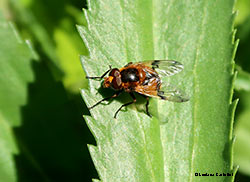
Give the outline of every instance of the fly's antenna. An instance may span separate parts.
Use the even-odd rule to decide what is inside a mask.
[[[92,77],[86,76],[87,79],[95,79],[102,80],[100,79],[104,78],[105,75],[109,73],[112,69],[112,67],[113,66],[109,65],[109,70],[108,70],[101,76],[96,76]]]

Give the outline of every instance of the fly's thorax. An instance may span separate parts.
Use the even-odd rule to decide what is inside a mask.
[[[121,78],[122,82],[126,83],[131,82],[138,82],[140,79],[140,77],[138,69],[134,68],[127,68],[129,69],[125,69],[121,71]]]

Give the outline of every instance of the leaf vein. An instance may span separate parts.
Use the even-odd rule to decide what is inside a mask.
[[[197,86],[197,70],[198,58],[200,53],[199,49],[205,33],[204,28],[205,28],[206,16],[207,14],[206,9],[206,5],[204,5],[203,12],[203,16],[201,26],[201,32],[198,41],[195,58],[194,66],[193,70],[194,76],[193,80],[194,84],[194,89],[193,95],[195,99],[195,94],[196,96],[199,88]],[[194,169],[195,151],[195,146],[197,143],[198,142],[198,138],[196,134],[195,135],[197,124],[197,113],[198,103],[198,99],[196,99],[194,101],[193,114],[193,140],[191,156],[191,165],[190,169],[191,171],[190,176],[190,180],[188,181],[192,182],[193,180]],[[205,3],[207,2],[206,0]]]

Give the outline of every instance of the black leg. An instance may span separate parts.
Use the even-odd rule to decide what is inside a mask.
[[[130,62],[123,67],[126,67],[132,64],[132,62]]]
[[[87,79],[102,79],[106,74],[110,72],[112,68],[110,64],[109,66],[109,70],[106,71],[103,75],[98,77],[99,76],[93,77],[86,76]]]
[[[98,105],[102,102],[110,99],[113,98],[117,97],[121,92],[122,91],[119,91],[117,92],[112,96],[105,98],[99,101],[95,104],[92,106],[88,108],[90,110],[94,108],[94,107]]]
[[[129,93],[133,100],[134,101],[132,101],[128,103],[124,104],[121,106],[120,107],[116,112],[114,116],[115,120],[117,116],[117,115],[122,108],[131,104],[135,103],[136,102],[136,98],[133,93]]]
[[[146,97],[147,102],[146,100],[146,113],[149,117],[153,117],[152,116],[149,112],[148,106],[149,104],[149,97],[144,95],[142,95],[145,99]]]
[[[148,108],[149,102],[149,97],[146,97],[147,102],[146,103],[146,112],[149,117],[153,117],[152,116],[149,112]]]

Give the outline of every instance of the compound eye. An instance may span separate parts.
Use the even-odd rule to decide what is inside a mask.
[[[114,77],[114,79],[112,81],[112,85],[114,89],[120,89],[122,82],[120,77]]]
[[[109,74],[109,76],[113,76],[114,77],[119,76],[120,72],[117,68],[115,68],[111,70]]]
[[[122,83],[121,78],[120,77],[116,77],[116,80],[115,78],[117,86],[120,87]]]

